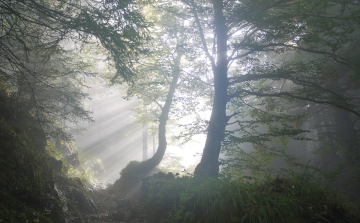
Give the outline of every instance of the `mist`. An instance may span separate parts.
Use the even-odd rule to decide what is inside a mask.
[[[128,100],[124,99],[126,92],[122,86],[101,87],[97,86],[87,91],[90,99],[84,102],[85,106],[92,114],[93,122],[81,122],[78,127],[71,130],[76,146],[81,154],[92,159],[100,159],[104,169],[97,174],[97,180],[109,183],[112,183],[120,177],[120,171],[132,160],[143,161],[143,125],[136,119],[135,114],[132,110],[137,106],[141,105],[141,101],[134,99]],[[166,171],[171,169],[176,172],[180,172],[186,169],[189,173],[199,161],[201,156],[201,149],[205,139],[205,135],[198,135],[185,144],[177,143],[170,139],[179,134],[179,130],[169,128],[168,131],[168,139],[173,142],[169,144],[163,161],[159,166],[159,168]],[[157,148],[157,133],[153,134],[148,131],[147,140],[147,157],[149,158],[153,155]],[[172,169],[174,158],[179,161],[177,168]],[[177,122],[176,125],[181,124]]]

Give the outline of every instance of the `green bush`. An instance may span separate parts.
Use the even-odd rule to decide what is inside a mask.
[[[315,184],[305,180],[301,177],[294,177],[290,179],[280,178],[270,179],[260,184],[245,182],[241,181],[233,182],[217,179],[212,179],[205,181],[201,181],[195,178],[185,177],[173,179],[161,178],[157,177],[148,179],[143,183],[142,193],[142,197],[149,212],[150,218],[156,222],[169,222],[178,223],[183,222],[190,223],[194,222],[219,223],[234,222],[245,223],[276,222],[293,223],[307,222],[311,223],[326,222],[359,222],[359,218],[349,212],[343,203],[338,198],[335,194]]]

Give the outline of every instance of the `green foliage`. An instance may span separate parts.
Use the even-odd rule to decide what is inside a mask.
[[[234,179],[238,179],[245,174],[249,174],[255,179],[259,180],[268,175],[274,174],[274,169],[270,168],[274,161],[282,159],[290,170],[301,167],[297,160],[289,154],[289,142],[293,141],[301,142],[311,140],[305,137],[304,133],[309,132],[301,128],[304,116],[295,111],[289,113],[289,110],[293,110],[293,102],[289,100],[273,98],[256,98],[249,100],[242,99],[233,101],[228,105],[234,113],[238,113],[234,118],[229,127],[222,150],[227,157],[222,160],[222,174]],[[262,88],[263,83],[260,83],[258,87]]]
[[[11,185],[8,185],[9,181],[12,184],[19,184],[27,190],[31,191],[32,188],[41,188],[45,186],[44,180],[48,177],[51,172],[48,171],[46,167],[46,159],[39,149],[33,147],[31,140],[25,136],[12,129],[4,120],[0,120],[1,144],[0,150],[1,154],[0,162],[2,169],[12,170],[9,172],[1,171],[2,176],[1,178],[2,186],[5,186],[9,189],[13,189]],[[14,179],[13,181],[9,179],[14,177],[13,173],[17,172],[17,171],[31,182],[22,182],[23,178]],[[45,164],[45,168],[41,165]]]
[[[165,155],[161,162],[157,167],[159,169],[163,172],[166,173],[170,172],[174,174],[186,174],[179,172],[182,170],[186,168],[181,164],[181,159],[183,158],[170,154],[165,154]]]
[[[146,40],[145,30],[146,26],[138,8],[133,5],[131,1],[112,1],[100,2],[91,0],[85,5],[78,0],[70,1],[42,1],[37,0],[26,2],[15,0],[5,0],[0,3],[0,21],[2,41],[2,53],[0,57],[0,86],[2,90],[6,88],[8,94],[1,94],[0,99],[12,100],[16,102],[11,105],[15,108],[12,115],[20,120],[19,113],[29,113],[38,119],[46,133],[56,138],[69,137],[69,133],[65,130],[67,123],[75,124],[81,121],[91,121],[90,112],[83,107],[83,100],[88,99],[88,95],[84,92],[88,86],[84,83],[86,78],[92,78],[99,74],[95,69],[99,62],[104,65],[104,61],[116,68],[116,73],[112,74],[113,79],[122,79],[130,80],[134,74],[133,69],[133,64],[140,54],[145,52],[140,44]],[[100,48],[105,52],[102,56],[98,54]]]
[[[74,141],[66,140],[68,141],[59,140],[60,147],[66,148],[66,150],[72,152],[65,159],[63,155],[60,151],[51,140],[47,140],[47,144],[45,148],[48,155],[62,163],[61,174],[69,178],[73,178],[77,177],[84,183],[89,185],[97,183],[99,174],[103,171],[104,168],[101,159],[92,158],[83,155],[75,145]]]
[[[161,222],[184,222],[188,223],[195,222],[239,222],[243,223],[258,222],[282,222],[286,223],[297,222],[357,222],[359,219],[349,212],[348,210],[335,194],[321,187],[317,184],[308,181],[306,175],[287,179],[283,178],[277,178],[269,179],[259,184],[255,184],[242,181],[235,181],[231,182],[217,179],[212,179],[205,181],[200,181],[195,178],[184,177],[171,180],[164,178],[151,178],[145,181],[143,188],[143,198],[149,211],[150,216],[156,221]]]
[[[61,153],[58,149],[59,148],[56,148],[54,143],[53,143],[49,140],[47,140],[47,143],[45,148],[47,153],[48,153],[48,155],[58,160],[62,159],[63,157]]]
[[[74,199],[70,203],[75,207],[75,203],[85,200],[86,206],[91,210],[95,209],[90,201],[89,194],[82,182],[87,183],[94,183],[96,175],[93,169],[95,165],[101,165],[100,160],[90,160],[78,155],[75,145],[72,141],[61,141],[57,146],[50,137],[45,137],[45,132],[41,129],[33,116],[29,115],[25,112],[21,114],[22,120],[21,125],[15,120],[10,117],[6,116],[11,107],[7,104],[0,104],[1,115],[4,113],[8,120],[0,119],[0,221],[7,222],[64,222],[63,204],[65,204],[59,197],[58,189],[54,186],[54,182],[63,186],[60,190],[66,191],[68,196]],[[66,151],[72,152],[68,159],[64,159],[59,146]],[[73,190],[70,186],[74,187],[76,181],[77,183],[77,190]],[[84,206],[84,203],[78,206]]]
[[[47,194],[51,193],[52,179],[52,169],[48,163],[46,156],[41,149],[34,147],[33,138],[29,138],[25,133],[27,128],[23,129],[23,132],[15,131],[5,120],[0,120],[0,210],[0,221],[7,222],[53,222],[49,219],[59,214],[60,207],[58,202],[55,198],[47,200],[47,204],[43,203]]]

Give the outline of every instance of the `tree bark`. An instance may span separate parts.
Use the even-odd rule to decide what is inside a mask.
[[[182,49],[179,48],[177,52],[176,57],[174,61],[174,67],[172,71],[172,79],[168,93],[159,118],[158,143],[158,147],[156,152],[151,158],[140,163],[136,165],[130,165],[122,170],[120,179],[116,182],[114,184],[117,188],[120,194],[120,196],[125,197],[131,196],[134,192],[141,184],[142,179],[150,174],[153,169],[160,163],[164,156],[167,147],[166,134],[166,126],[170,111],[171,106],[175,92],[180,75],[180,60],[184,53]]]
[[[217,177],[219,170],[219,163],[218,159],[220,154],[221,146],[225,136],[225,130],[228,119],[226,115],[227,93],[228,86],[227,69],[228,62],[227,55],[227,27],[225,23],[225,18],[223,14],[223,4],[222,0],[212,0],[214,16],[216,43],[217,49],[216,64],[212,66],[214,77],[214,88],[215,92],[213,106],[208,128],[208,131],[205,145],[201,161],[197,166],[194,173],[195,176],[207,178],[210,177]]]

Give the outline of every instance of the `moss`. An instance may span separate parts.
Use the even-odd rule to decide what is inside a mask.
[[[109,192],[113,194],[115,194],[120,197],[124,197],[128,196],[137,185],[141,183],[141,179],[143,178],[143,175],[138,161],[132,161],[128,163],[126,167],[121,170],[120,175],[121,175],[120,179],[116,180],[113,185],[109,188]]]
[[[134,173],[132,172],[135,172],[140,163],[139,161],[132,161],[128,163],[126,167],[121,170],[120,174],[123,175],[130,175]]]

